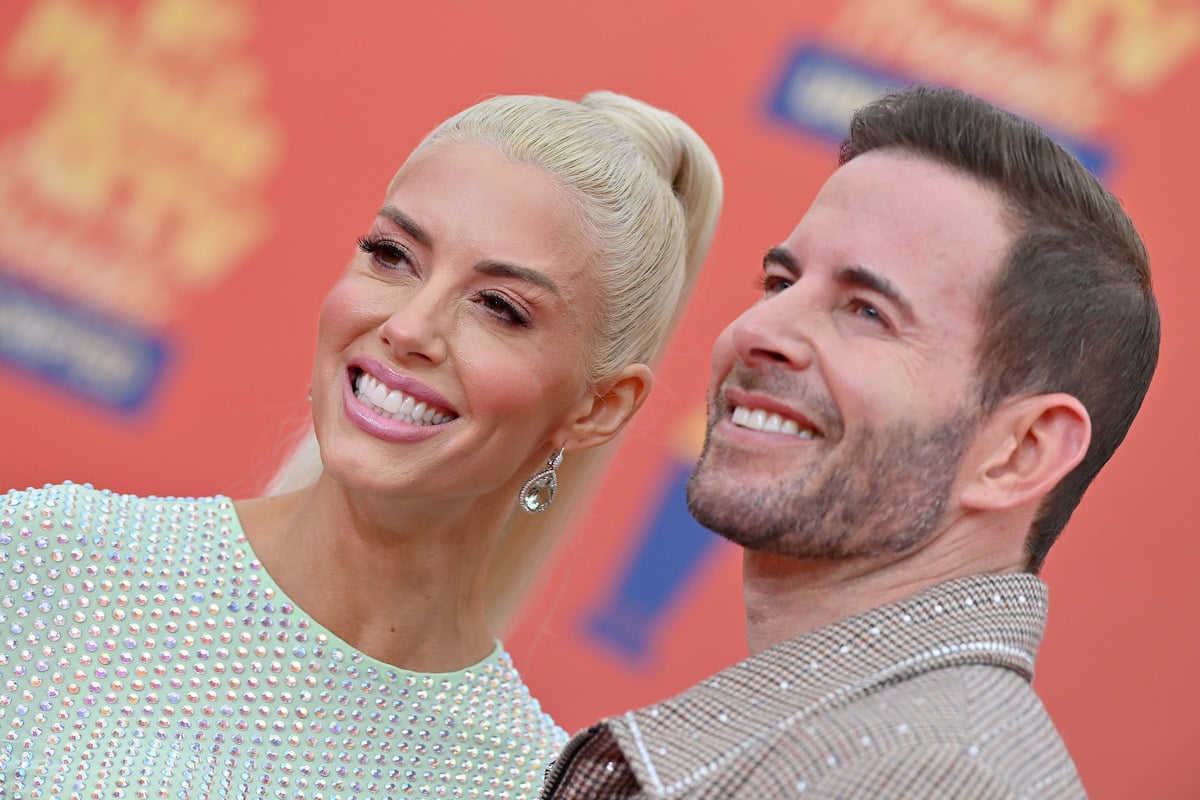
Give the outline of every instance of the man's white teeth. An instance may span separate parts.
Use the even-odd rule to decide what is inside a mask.
[[[767,432],[775,432],[792,435],[805,439],[811,439],[816,437],[816,432],[810,428],[801,428],[795,420],[782,417],[778,414],[760,409],[753,409],[745,407],[735,407],[732,414],[732,422],[736,425],[753,430]]]
[[[355,395],[379,414],[400,421],[416,425],[431,425],[440,424],[454,419],[453,415],[443,413],[423,402],[418,402],[412,397],[398,390],[391,390],[365,372],[360,374],[355,382]]]

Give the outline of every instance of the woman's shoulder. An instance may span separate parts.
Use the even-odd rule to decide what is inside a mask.
[[[501,705],[505,714],[512,714],[517,721],[518,729],[524,729],[550,746],[552,754],[564,745],[568,737],[566,733],[542,707],[540,702],[530,691],[516,667],[511,656],[501,642],[497,641],[495,651],[484,661],[467,671],[473,672],[481,678],[481,683],[487,687],[489,696],[497,694],[503,695]]]
[[[236,523],[233,501],[224,496],[189,497],[138,495],[97,488],[91,484],[65,482],[23,489],[13,489],[0,496],[0,531],[19,525],[23,528],[64,531],[93,529],[124,528],[127,521],[136,524],[130,527],[185,525],[190,522],[212,520]]]
[[[13,488],[0,497],[0,501],[7,505],[32,504],[55,504],[61,502],[99,502],[116,506],[142,503],[165,504],[209,504],[230,503],[229,499],[221,495],[208,496],[140,495],[96,487],[89,483],[64,482],[57,484],[47,484],[40,487]]]

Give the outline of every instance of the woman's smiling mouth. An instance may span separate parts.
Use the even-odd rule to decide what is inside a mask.
[[[353,380],[355,397],[381,416],[398,421],[418,426],[426,426],[442,424],[457,418],[455,414],[439,409],[398,390],[391,389],[364,371],[358,371]]]

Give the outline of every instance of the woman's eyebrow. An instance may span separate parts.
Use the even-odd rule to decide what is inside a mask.
[[[408,215],[393,205],[386,205],[379,210],[378,215],[387,219],[399,227],[420,244],[427,248],[432,248],[432,239],[427,232]]]
[[[558,287],[551,278],[541,271],[505,262],[495,261],[484,261],[476,265],[475,270],[483,274],[498,277],[509,277],[518,279],[545,289],[556,295],[561,295]]]

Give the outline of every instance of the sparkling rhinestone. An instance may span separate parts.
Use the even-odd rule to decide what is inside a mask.
[[[322,629],[282,593],[255,559],[228,499],[138,498],[66,483],[0,496],[0,634],[6,637],[0,650],[0,773],[16,796],[65,795],[88,786],[86,796],[124,798],[224,795],[378,797],[382,796],[493,797],[536,796],[546,764],[566,739],[529,695],[506,653],[499,649],[480,665],[449,675],[421,675],[374,661]],[[478,747],[468,747],[465,729],[479,730]],[[399,759],[406,759],[407,777],[399,778]]]

